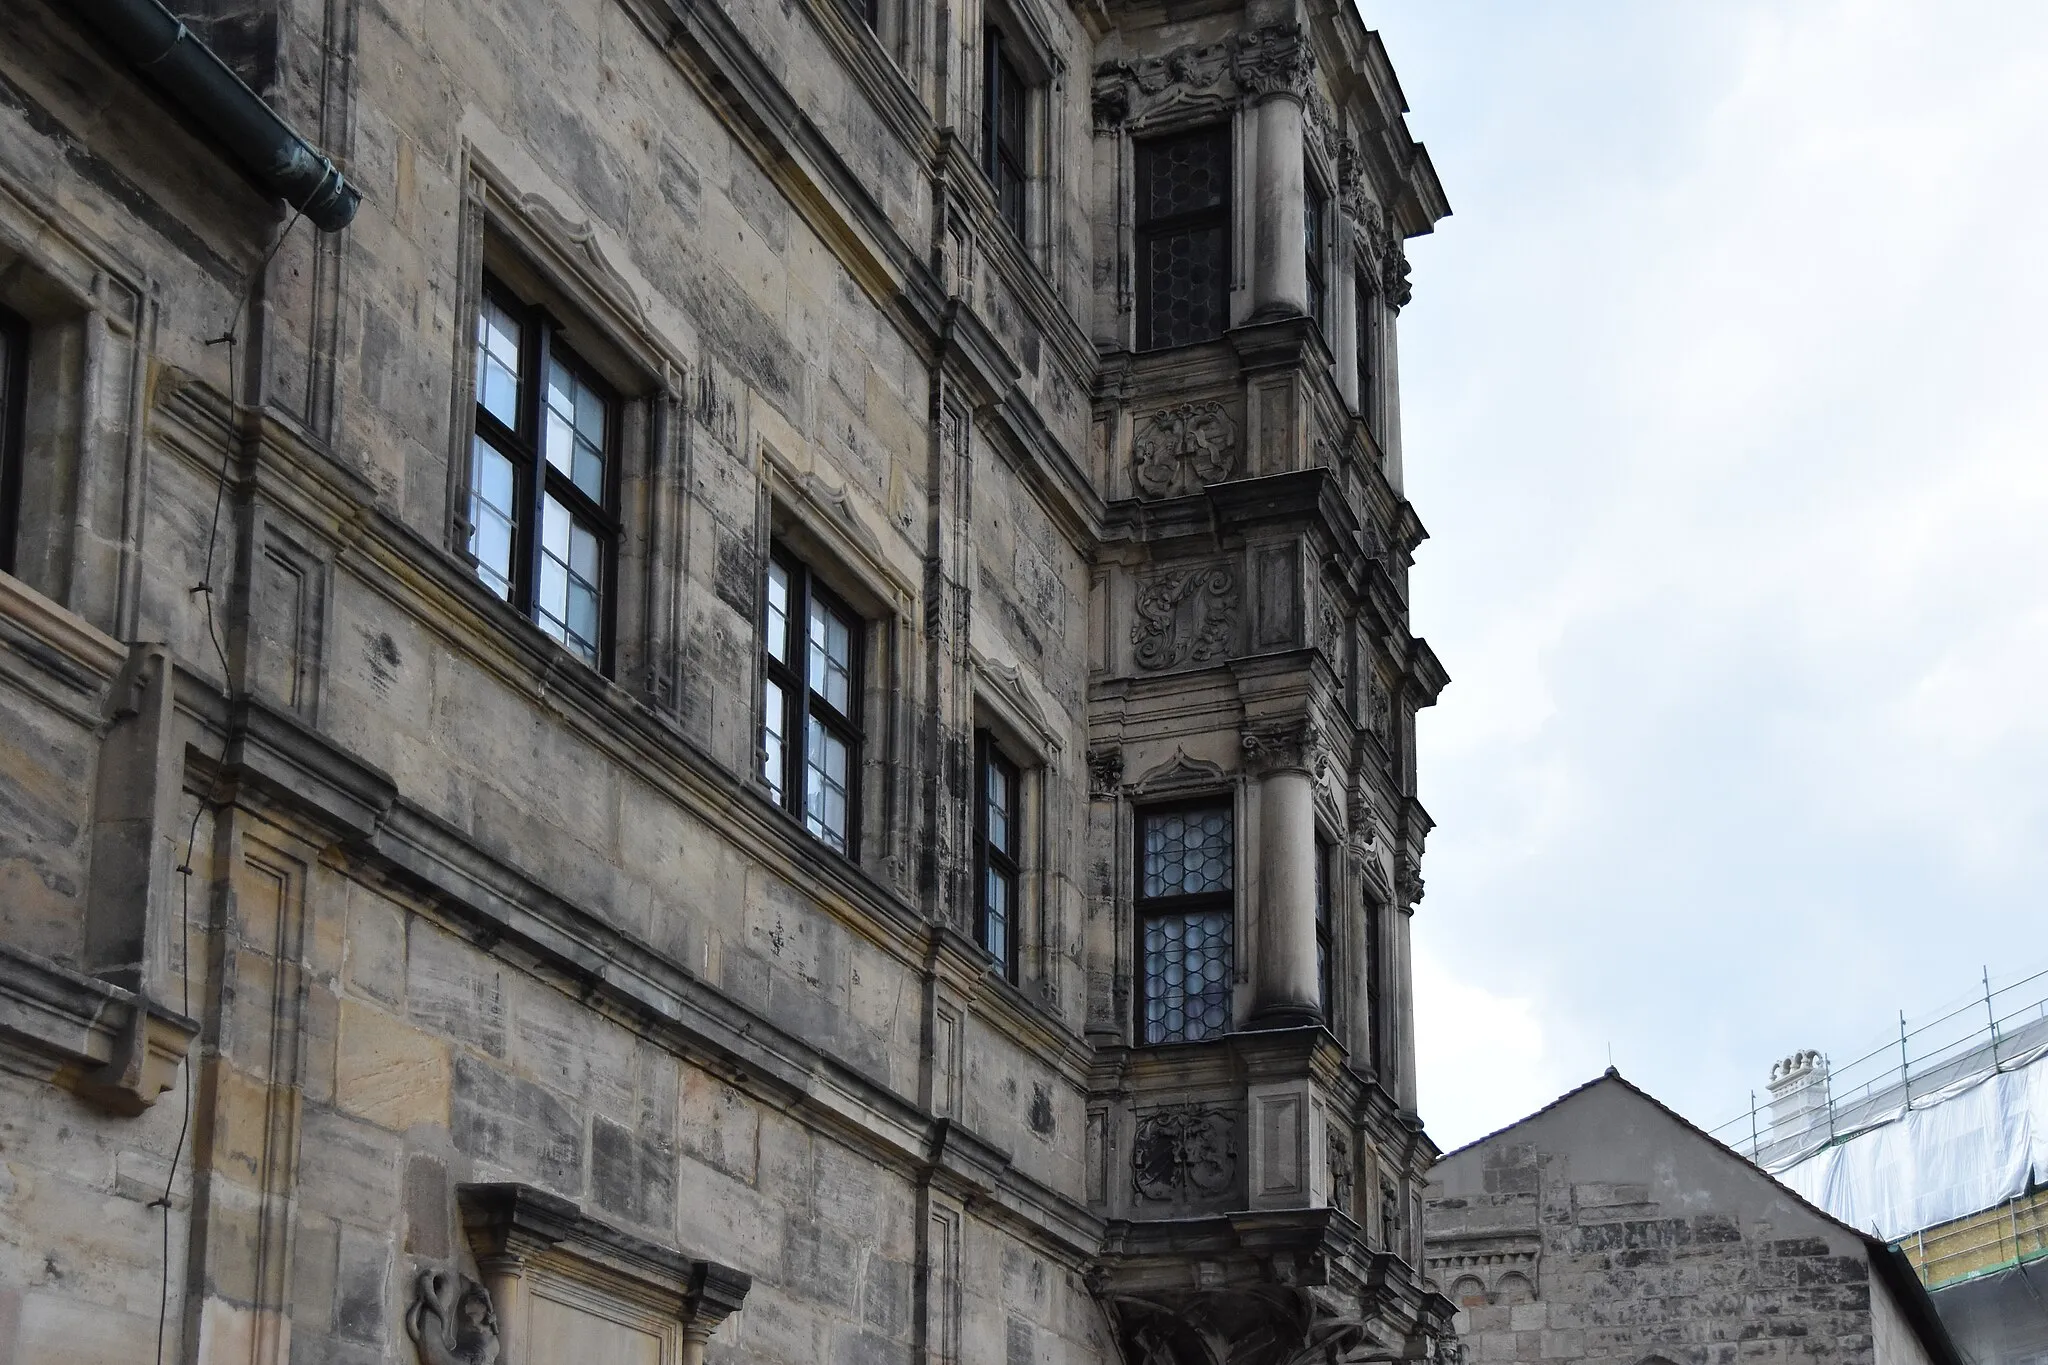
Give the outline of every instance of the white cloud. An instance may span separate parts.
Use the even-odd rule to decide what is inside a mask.
[[[1790,1046],[1854,1046],[1903,1008],[1950,996],[2037,924],[2048,845],[2048,382],[2048,179],[2035,170],[2048,128],[2048,8],[2022,1],[1934,7],[1900,0],[1507,6],[1470,0],[1370,3],[1458,215],[1415,245],[1417,296],[1400,324],[1409,489],[1434,536],[1417,560],[1414,615],[1455,679],[1422,728],[1421,793],[1437,820],[1417,930],[1425,1096],[1433,1125],[1515,1095],[1539,1104],[1603,1066],[1600,1042],[1614,1038],[1622,1070],[1700,1119],[1722,1119]]]

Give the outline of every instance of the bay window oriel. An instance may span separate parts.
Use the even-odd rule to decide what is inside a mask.
[[[1233,811],[1227,799],[1139,811],[1137,822],[1138,838],[1136,909],[1141,988],[1138,994],[1138,1039],[1144,1044],[1207,1040],[1228,1032],[1231,1026],[1235,909],[1235,847]]]
[[[810,568],[778,548],[770,558],[763,624],[764,671],[761,745],[763,778],[775,800],[800,819],[807,831],[841,854],[855,858],[861,745],[860,711],[862,620],[839,598],[817,580]]]
[[[468,553],[482,582],[586,663],[609,670],[611,604],[619,533],[614,490],[619,401],[559,338],[559,328],[542,309],[525,305],[488,280],[478,310],[476,349],[476,416],[470,456]]]

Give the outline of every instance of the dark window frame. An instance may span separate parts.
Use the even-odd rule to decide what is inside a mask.
[[[1333,932],[1334,846],[1319,835],[1315,838],[1315,906],[1319,1005],[1326,1025],[1334,1025],[1335,1013],[1336,950]]]
[[[1386,946],[1382,937],[1385,932],[1387,901],[1368,889],[1363,896],[1363,935],[1365,946],[1365,1006],[1368,1029],[1370,1064],[1383,1082],[1390,1080],[1392,1073],[1386,1014]]]
[[[1139,350],[1157,350],[1218,340],[1229,327],[1230,272],[1233,247],[1234,173],[1231,124],[1220,121],[1139,140],[1134,148],[1134,267],[1137,277],[1137,342]],[[1221,278],[1216,310],[1220,325],[1212,335],[1168,341],[1158,339],[1150,263],[1152,246],[1161,240],[1219,229],[1222,234]],[[1214,205],[1156,218],[1146,217],[1151,198],[1150,158],[1171,142],[1203,136],[1220,141],[1224,185],[1219,201]]]
[[[1331,197],[1311,170],[1305,178],[1304,209],[1304,237],[1308,315],[1328,338],[1332,330],[1328,311],[1330,302],[1329,275],[1330,234],[1329,230]]]
[[[1223,911],[1229,924],[1228,959],[1226,969],[1226,1009],[1230,1006],[1237,965],[1237,887],[1241,863],[1236,804],[1230,793],[1211,793],[1138,806],[1132,822],[1134,962],[1135,972],[1133,1038],[1138,1046],[1168,1046],[1186,1042],[1206,1042],[1228,1035],[1232,1021],[1228,1017],[1219,1032],[1199,1038],[1175,1038],[1152,1041],[1146,1037],[1146,1011],[1152,997],[1146,959],[1146,928],[1152,919],[1215,911]],[[1186,812],[1219,810],[1228,818],[1231,844],[1231,886],[1219,891],[1146,897],[1145,835],[1147,818]]]
[[[26,460],[25,437],[28,367],[31,328],[25,318],[0,307],[0,572],[16,573],[19,529],[22,516]]]
[[[1368,280],[1362,260],[1355,281],[1355,335],[1358,396],[1357,411],[1369,430],[1377,439],[1376,402],[1375,387],[1379,368],[1377,350],[1379,336],[1378,295]]]
[[[619,505],[621,430],[624,406],[620,393],[558,336],[564,325],[541,304],[525,302],[519,294],[486,271],[478,298],[478,325],[492,303],[521,322],[516,424],[508,425],[486,407],[482,396],[483,368],[479,359],[475,381],[473,438],[484,442],[513,465],[515,514],[510,605],[539,629],[548,630],[538,621],[542,552],[542,522],[549,495],[595,530],[600,549],[597,659],[590,665],[609,678],[614,671],[619,557],[623,537]],[[547,459],[543,435],[546,412],[547,375],[557,362],[597,394],[606,407],[604,499],[601,505]],[[466,499],[475,499],[475,456],[472,448]],[[464,505],[472,539],[476,533],[470,507]],[[574,647],[556,640],[566,650],[582,660]],[[473,544],[464,544],[476,568]]]
[[[764,676],[762,732],[768,724],[766,683],[781,688],[783,761],[779,789],[770,794],[809,836],[851,862],[858,862],[865,740],[863,725],[867,620],[824,582],[812,567],[778,542],[772,545],[768,565],[782,569],[789,586],[783,659],[777,659],[768,638],[769,588],[764,574],[760,616]],[[807,815],[809,720],[815,717],[847,747],[847,807],[843,849],[810,827]],[[809,621],[813,601],[843,622],[849,634],[848,697],[851,714],[842,711],[809,685]],[[766,762],[766,735],[758,734],[764,769]]]
[[[1023,768],[1009,758],[991,731],[983,730],[977,734],[976,827],[977,939],[995,957],[1006,980],[1017,981],[1018,924],[1022,861],[1018,846],[1023,799]],[[1008,785],[1007,847],[991,837],[992,772],[999,773]],[[992,876],[1002,878],[1007,886],[1007,907],[1003,922],[1003,939],[1000,948],[990,946],[992,909],[988,892]]]
[[[982,168],[995,192],[999,214],[1020,240],[1026,239],[1030,177],[1029,136],[1032,83],[1010,53],[1011,45],[1000,26],[990,23],[984,30],[983,109],[983,145]]]

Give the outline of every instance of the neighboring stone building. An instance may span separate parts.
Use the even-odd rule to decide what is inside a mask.
[[[185,0],[189,29],[153,0],[0,0],[0,1087],[0,1362],[690,1361],[1244,1364],[1429,1355],[1452,1313],[1420,1276],[1421,1185],[1435,1153],[1415,1114],[1408,937],[1429,819],[1415,799],[1414,723],[1446,678],[1407,620],[1407,571],[1423,529],[1403,495],[1394,323],[1409,294],[1404,244],[1448,212],[1380,42],[1340,0],[1152,6],[1090,0]]]
[[[1872,1365],[1962,1365],[1911,1265],[1897,1251],[1822,1212],[1610,1070],[1519,1122],[1444,1156],[1432,1171],[1426,1215],[1428,1273],[1458,1307],[1457,1324],[1469,1365],[1604,1360],[1694,1365],[1787,1361]]]

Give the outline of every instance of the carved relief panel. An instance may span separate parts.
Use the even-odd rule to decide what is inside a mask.
[[[1132,481],[1138,496],[1160,498],[1181,496],[1198,492],[1207,484],[1229,479],[1239,471],[1239,428],[1222,402],[1212,400],[1183,403],[1141,416],[1135,421],[1132,454]]]
[[[1228,563],[1209,563],[1160,572],[1139,582],[1131,638],[1135,666],[1142,671],[1159,671],[1184,665],[1213,662],[1228,657],[1235,636],[1241,596],[1238,572]]]
[[[1237,1186],[1236,1117],[1227,1110],[1194,1104],[1175,1104],[1138,1115],[1131,1156],[1133,1196],[1138,1204],[1181,1204],[1229,1200]]]

